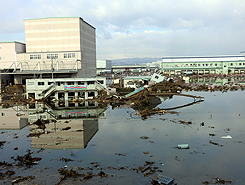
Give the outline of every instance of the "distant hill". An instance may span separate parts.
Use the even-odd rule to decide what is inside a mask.
[[[112,65],[129,65],[140,64],[154,62],[161,60],[161,58],[126,58],[122,59],[114,59],[110,61],[112,61]]]

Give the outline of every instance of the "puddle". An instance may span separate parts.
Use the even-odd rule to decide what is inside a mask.
[[[178,112],[178,114],[154,114],[143,120],[136,109],[128,108],[118,108],[93,106],[93,108],[65,109],[52,110],[39,103],[33,107],[20,107],[23,113],[16,115],[16,108],[1,109],[0,132],[0,163],[0,182],[8,184],[22,180],[26,183],[47,184],[137,184],[151,184],[151,180],[159,174],[172,178],[179,184],[201,184],[205,182],[232,182],[236,184],[244,184],[245,176],[243,161],[245,152],[244,101],[244,91],[237,91],[224,93],[220,92],[191,92],[184,93],[204,97],[205,101],[192,104],[192,98],[177,96],[170,98],[162,98],[163,102],[154,108],[167,109]],[[27,155],[35,165],[18,165],[17,155],[21,159]],[[183,143],[188,144],[189,150],[180,150],[175,147]],[[34,124],[38,119],[49,120],[38,124]],[[220,138],[231,134],[231,139]]]

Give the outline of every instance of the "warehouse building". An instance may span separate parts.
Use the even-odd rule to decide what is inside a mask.
[[[0,42],[0,68],[2,69],[2,73],[10,75],[14,80],[14,84],[21,84],[25,83],[25,79],[34,78],[65,78],[76,77],[80,78],[89,77],[96,77],[96,47],[95,28],[80,17],[69,17],[63,18],[53,17],[55,18],[50,18],[28,19],[24,20],[25,24],[25,30],[26,44],[15,42]]]
[[[245,69],[245,56],[243,55],[233,55],[229,56],[218,56],[196,57],[166,57],[162,58],[162,63],[161,68],[163,73],[172,75],[177,74],[201,74],[199,75],[206,74],[235,74],[244,73]]]

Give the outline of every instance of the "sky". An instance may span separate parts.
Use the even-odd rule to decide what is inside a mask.
[[[225,55],[239,55],[241,51],[245,51],[245,0],[6,0],[0,0],[0,41],[18,41],[25,42],[24,19],[42,18],[49,17],[81,17],[96,28],[96,39],[97,59],[112,59],[155,57],[176,56],[202,56]]]

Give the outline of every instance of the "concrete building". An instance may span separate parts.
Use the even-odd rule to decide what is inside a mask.
[[[26,45],[23,43],[15,41],[11,42],[0,42],[0,68],[1,70],[8,69],[11,65],[13,62],[17,60],[17,53],[25,53],[26,51]],[[14,67],[13,65],[12,67]]]
[[[52,18],[29,19],[25,20],[25,27],[26,45],[18,42],[8,43],[9,52],[4,55],[0,51],[0,56],[3,62],[3,58],[6,65],[10,64],[9,67],[5,66],[8,70],[4,72],[14,77],[14,84],[21,84],[25,83],[25,79],[36,78],[49,78],[92,77],[96,77],[96,45],[95,28],[80,17],[71,17],[61,18],[56,17]],[[5,49],[5,43],[0,43],[0,48]],[[15,48],[11,45],[15,44]]]
[[[97,76],[99,74],[112,73],[112,61],[110,60],[97,60],[96,62],[96,66],[97,72],[96,71]]]
[[[106,79],[103,77],[97,77],[95,78],[72,78],[44,79],[27,79],[26,82],[26,97],[29,98],[33,98],[37,100],[42,99],[46,99],[50,97],[51,95],[52,99],[54,99],[58,101],[59,99],[59,104],[55,105],[57,107],[66,107],[70,106],[71,107],[79,107],[79,105],[77,101],[76,103],[72,102],[74,99],[79,100],[84,99],[82,100],[91,99],[98,96],[98,91],[101,90],[106,90]]]
[[[233,55],[229,56],[218,56],[196,57],[166,57],[162,58],[162,62],[161,69],[164,74],[171,74],[169,75],[178,74],[229,74],[244,73],[245,69],[245,56],[243,55]]]

